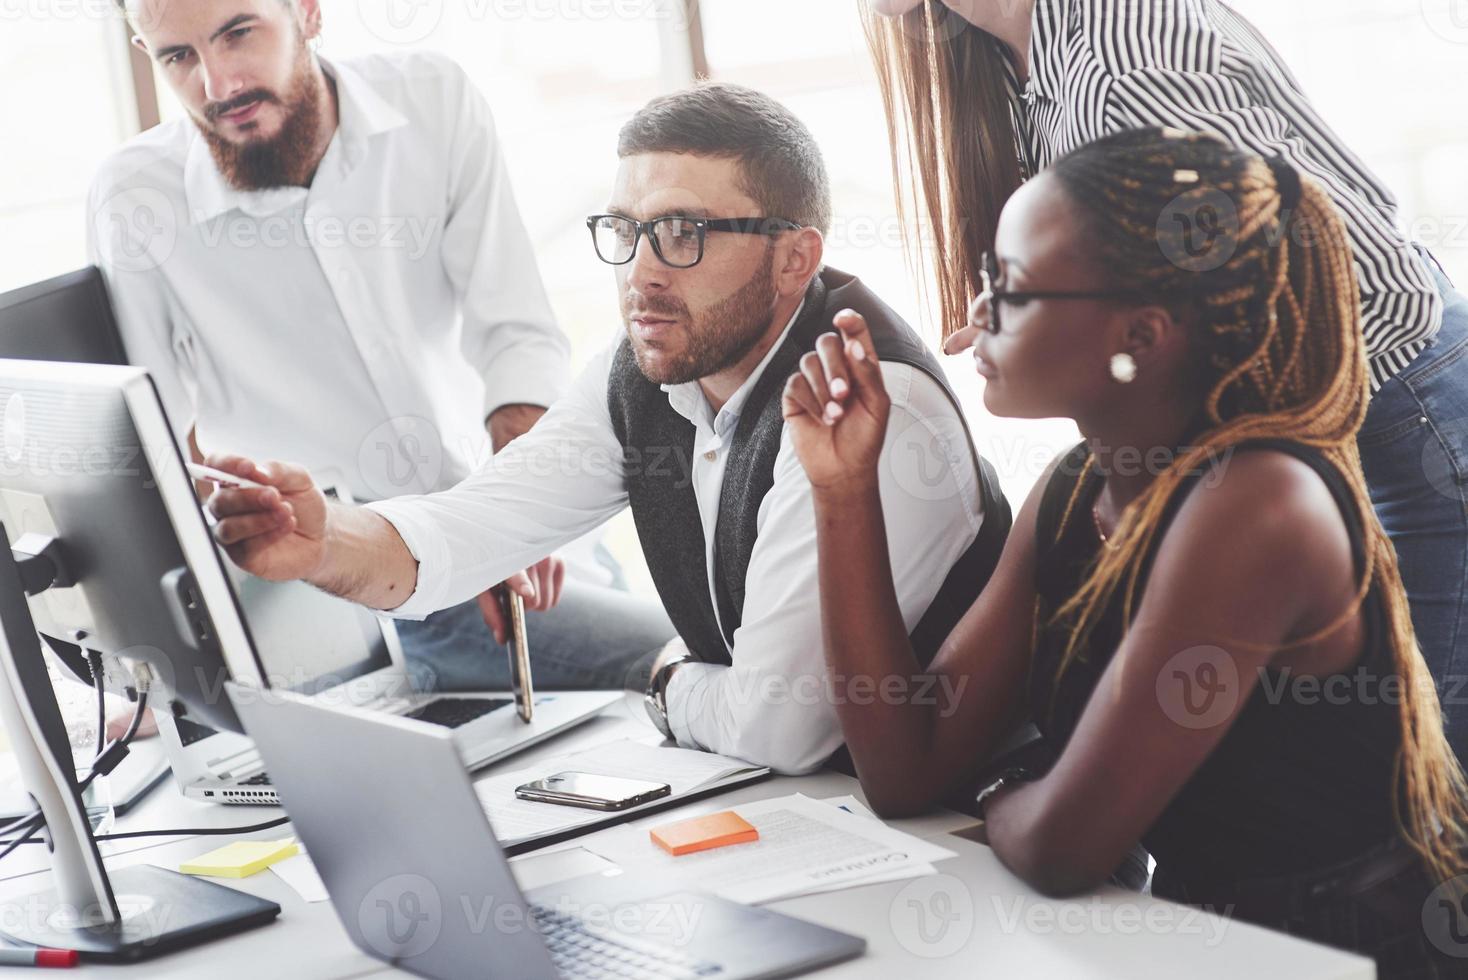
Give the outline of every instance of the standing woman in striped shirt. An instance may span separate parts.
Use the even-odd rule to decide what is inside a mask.
[[[966,323],[968,301],[980,292],[982,254],[992,251],[999,212],[1019,184],[1071,149],[1111,133],[1153,125],[1213,133],[1244,149],[1283,159],[1324,186],[1345,218],[1360,290],[1372,399],[1357,441],[1374,508],[1397,550],[1417,636],[1443,698],[1447,736],[1460,758],[1468,759],[1468,415],[1468,299],[1457,293],[1430,255],[1396,229],[1396,200],[1318,115],[1277,53],[1247,20],[1216,0],[864,0],[867,26],[891,131],[899,207],[927,217],[944,339]],[[1237,239],[1229,234],[1230,207],[1223,201],[1218,209],[1163,215],[1159,219],[1195,223],[1195,246],[1175,260],[1204,267],[1225,263]]]

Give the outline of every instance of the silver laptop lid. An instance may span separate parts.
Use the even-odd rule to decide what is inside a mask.
[[[448,729],[348,706],[326,705],[286,691],[264,691],[230,682],[226,690],[263,757],[295,829],[327,887],[338,916],[354,943],[368,954],[427,976],[441,978],[481,977],[490,980],[549,980],[558,976],[504,856],[498,846]]]

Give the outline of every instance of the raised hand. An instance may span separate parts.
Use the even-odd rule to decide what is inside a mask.
[[[795,449],[811,483],[818,490],[874,482],[890,410],[890,399],[886,391],[875,347],[864,318],[851,310],[843,310],[832,319],[839,332],[819,336],[815,350],[803,356],[799,371],[791,376],[784,391],[782,409]]]

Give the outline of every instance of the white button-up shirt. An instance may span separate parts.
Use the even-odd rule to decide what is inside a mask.
[[[244,193],[226,183],[192,121],[180,119],[133,138],[103,165],[91,191],[92,253],[106,276],[130,361],[149,367],[179,437],[195,424],[203,449],[294,461],[367,500],[454,486],[490,453],[483,420],[498,407],[516,402],[548,406],[563,392],[570,375],[568,342],[556,326],[512,192],[488,106],[461,69],[445,58],[417,53],[322,63],[336,84],[340,122],[310,185]]]
[[[827,694],[820,616],[816,532],[811,487],[786,430],[774,467],[774,483],[758,508],[756,540],[747,570],[742,623],[734,633],[730,666],[689,662],[675,671],[667,696],[671,726],[679,744],[735,756],[785,772],[809,771],[822,763],[843,741],[833,701]],[[393,524],[419,564],[415,592],[392,614],[414,619],[463,600],[605,521],[628,505],[626,460],[613,428],[607,400],[615,344],[589,365],[567,394],[530,430],[451,491],[370,505]],[[898,600],[908,629],[914,628],[954,564],[975,538],[981,521],[977,474],[958,410],[934,380],[905,364],[881,365],[893,405],[880,464],[880,491]],[[715,414],[697,382],[664,387],[671,406],[695,427],[691,480],[701,516],[711,584],[715,527],[728,449],[746,398],[779,346],[778,342],[732,398]]]

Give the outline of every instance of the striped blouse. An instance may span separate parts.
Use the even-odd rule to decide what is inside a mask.
[[[1209,132],[1262,155],[1279,154],[1326,186],[1344,215],[1353,247],[1363,309],[1363,325],[1373,391],[1389,380],[1426,347],[1441,325],[1442,302],[1426,263],[1397,227],[1395,197],[1318,115],[1281,59],[1253,25],[1218,0],[1036,0],[1030,47],[1030,78],[1021,90],[1010,64],[1011,102],[1024,172],[1031,175],[1073,148],[1107,134],[1131,128],[1162,126]]]

